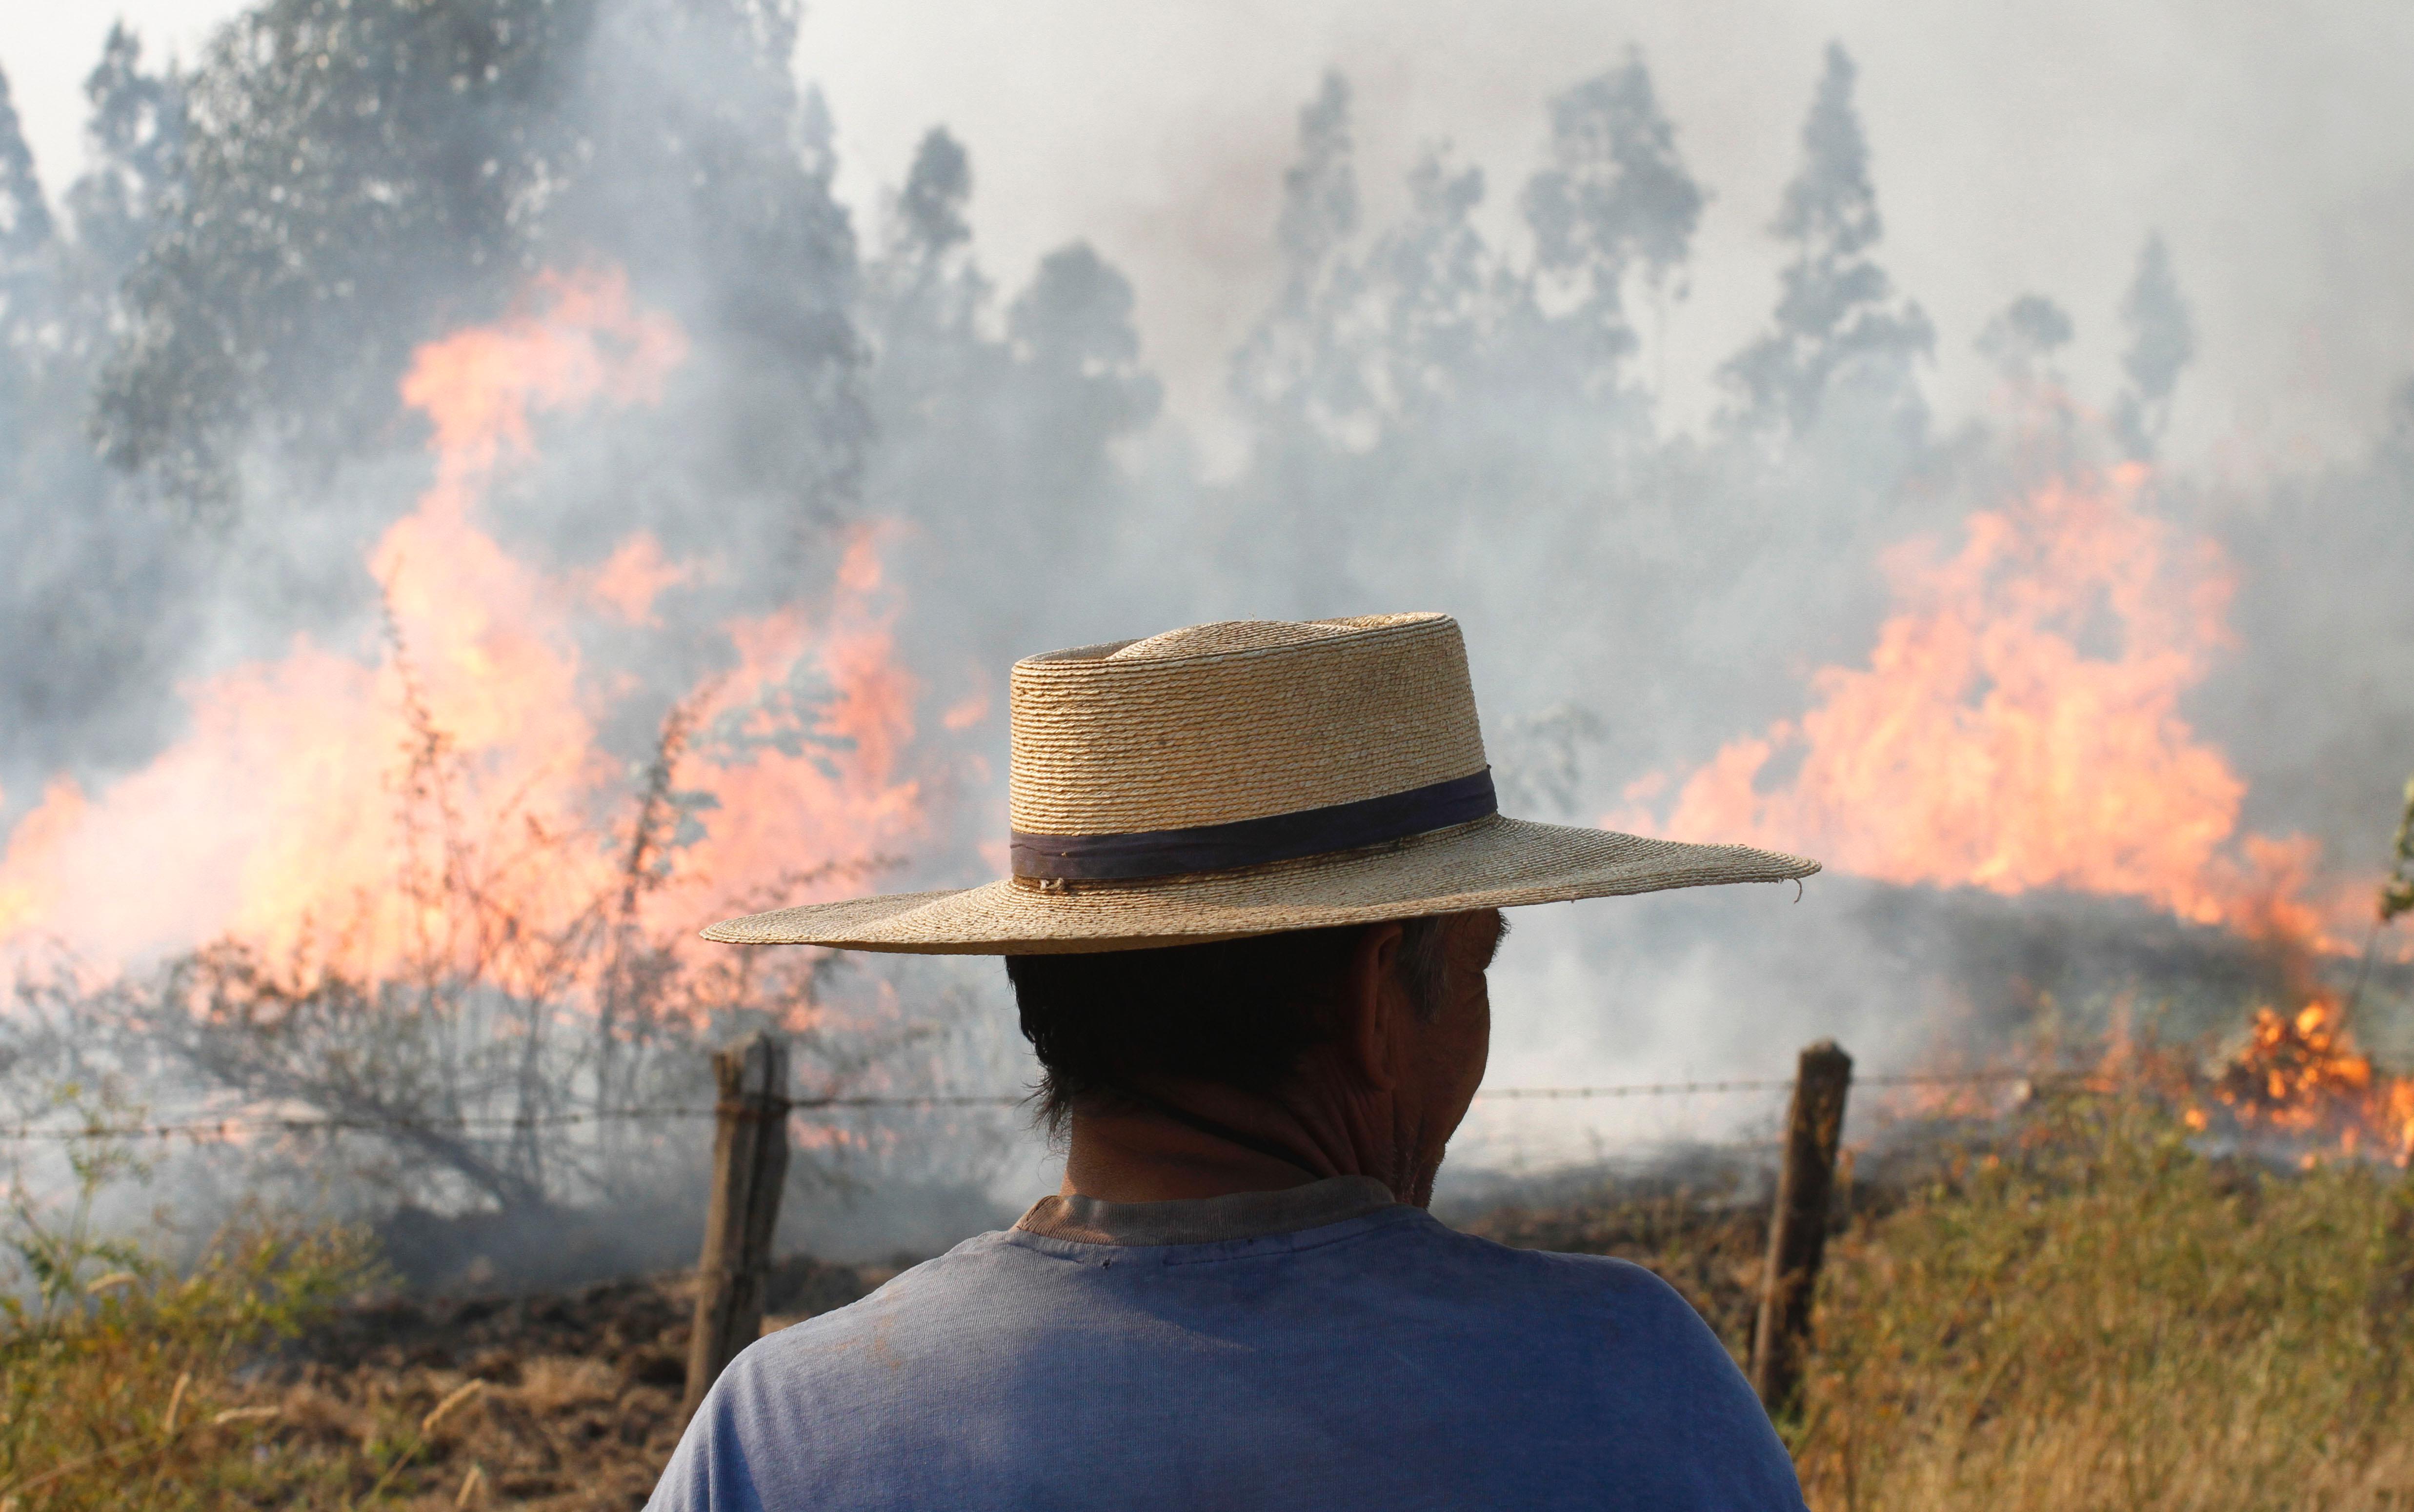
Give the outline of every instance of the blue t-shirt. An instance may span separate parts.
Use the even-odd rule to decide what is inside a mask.
[[[1650,1272],[1618,1260],[1513,1250],[1458,1233],[1363,1178],[1341,1178],[1293,1190],[1191,1203],[1112,1204],[1047,1198],[1012,1231],[984,1235],[900,1276],[862,1301],[767,1336],[740,1354],[709,1392],[654,1494],[653,1512],[785,1512],[789,1509],[1149,1508],[1374,1509],[1496,1507],[1798,1510],[1803,1505],[1791,1461],[1739,1371],[1692,1309]]]

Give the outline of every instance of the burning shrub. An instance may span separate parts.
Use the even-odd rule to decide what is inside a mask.
[[[2367,1149],[2403,1164],[2414,1150],[2414,1077],[2391,1076],[2376,1070],[2371,1059],[2357,1048],[2334,1004],[2315,1001],[2291,1015],[2262,1006],[2254,1015],[2246,1045],[2228,1062],[2213,1091],[2246,1129],[2272,1132],[2295,1140],[2331,1146],[2350,1156]],[[2200,1113],[2189,1120],[2201,1127]]]
[[[301,1153],[373,1177],[384,1200],[444,1208],[469,1202],[514,1211],[572,1201],[617,1201],[660,1188],[700,1157],[693,1139],[667,1140],[662,1111],[710,1106],[703,1047],[716,1038],[763,1025],[787,1030],[835,1082],[876,1059],[887,1043],[874,1033],[831,1043],[816,998],[837,960],[825,953],[688,952],[678,932],[646,919],[642,905],[672,877],[687,795],[676,786],[694,719],[684,704],[666,720],[627,823],[571,829],[509,808],[474,825],[474,765],[414,696],[407,702],[412,738],[393,786],[401,795],[394,896],[375,897],[332,931],[305,925],[283,956],[231,937],[171,959],[147,978],[87,981],[73,970],[20,981],[21,1013],[7,1025],[17,1059],[135,1057],[125,1069],[156,1090],[164,1070],[181,1067],[199,1102],[279,1134],[255,1150]],[[760,891],[770,899],[871,862],[791,872]],[[603,849],[619,863],[590,884],[583,857]],[[368,941],[395,912],[410,921],[401,939]]]
[[[282,660],[236,667],[194,688],[192,732],[142,776],[89,804],[71,781],[55,787],[0,867],[0,947],[55,933],[70,955],[55,971],[19,978],[22,1012],[0,1023],[9,1056],[34,1065],[97,1060],[172,1101],[277,1134],[254,1150],[298,1155],[303,1171],[350,1168],[377,1178],[371,1203],[529,1211],[673,1190],[702,1155],[661,1116],[710,1104],[701,1051],[712,1039],[763,1026],[785,1030],[834,1087],[860,1075],[910,1034],[834,1023],[824,992],[836,967],[827,953],[696,948],[699,919],[788,902],[894,864],[884,848],[921,823],[916,779],[898,768],[912,729],[914,683],[894,665],[872,534],[852,535],[826,616],[794,604],[717,628],[717,671],[656,689],[631,674],[597,679],[585,655],[599,628],[646,624],[655,597],[710,565],[663,562],[656,538],[639,529],[594,571],[559,574],[510,549],[482,514],[488,488],[531,456],[539,416],[655,402],[689,348],[678,324],[631,301],[624,277],[603,269],[542,278],[533,308],[419,347],[399,392],[429,422],[435,477],[414,511],[395,521],[366,564],[383,594],[383,645],[365,659],[301,640]],[[157,849],[148,886],[93,894],[69,852],[123,841],[127,858]],[[666,705],[653,747],[636,759],[613,733]]]
[[[565,1206],[655,1211],[669,1202],[678,1233],[708,1148],[693,1119],[711,1108],[707,1047],[755,1027],[782,1030],[810,1068],[805,1090],[851,1091],[874,1076],[901,1047],[934,1035],[945,1003],[924,1003],[919,1024],[907,1024],[881,981],[869,1012],[844,1014],[830,1000],[847,968],[831,953],[693,947],[687,912],[648,909],[663,889],[688,884],[697,793],[683,787],[705,709],[732,717],[711,686],[671,710],[623,811],[583,823],[482,795],[482,756],[439,725],[412,675],[398,629],[389,628],[409,738],[385,787],[395,796],[391,883],[358,898],[349,914],[305,913],[284,949],[231,936],[171,958],[146,975],[99,975],[65,956],[18,976],[19,1012],[0,1021],[0,1053],[21,1076],[112,1075],[171,1105],[186,1127],[222,1117],[220,1149],[248,1165],[246,1186],[269,1174],[300,1179],[353,1213],[476,1208],[559,1229]],[[784,870],[734,895],[731,908],[771,907],[831,880],[857,880],[887,863],[873,857]],[[862,1143],[854,1131],[818,1130],[806,1140],[827,1158]],[[670,1257],[647,1250],[618,1263],[659,1266]],[[831,1173],[800,1164],[806,1184]]]

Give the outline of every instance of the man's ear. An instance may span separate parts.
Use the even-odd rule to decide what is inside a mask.
[[[1398,982],[1397,968],[1404,932],[1399,922],[1388,922],[1364,926],[1356,943],[1342,992],[1342,1046],[1358,1074],[1375,1090],[1389,1091],[1398,1083],[1393,1040],[1400,1030],[1399,1015],[1408,1008]]]

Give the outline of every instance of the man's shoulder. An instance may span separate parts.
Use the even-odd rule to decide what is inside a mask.
[[[1456,1230],[1423,1213],[1393,1208],[1374,1218],[1319,1230],[1240,1242],[1133,1249],[1065,1242],[1011,1230],[985,1233],[961,1242],[945,1253],[902,1272],[862,1299],[799,1323],[773,1337],[801,1347],[844,1336],[901,1312],[955,1311],[973,1298],[995,1299],[1065,1270],[1113,1272],[1118,1282],[1145,1285],[1140,1277],[1159,1267],[1193,1274],[1201,1266],[1309,1262],[1304,1270],[1361,1272],[1377,1286],[1441,1287],[1473,1304],[1523,1301],[1548,1306],[1578,1301],[1692,1319],[1692,1308],[1659,1276],[1639,1265],[1611,1256],[1516,1248]]]
[[[1397,1208],[1363,1221],[1269,1242],[1124,1249],[1068,1243],[1011,1230],[980,1235],[900,1274],[863,1298],[766,1337],[740,1358],[747,1375],[797,1380],[906,1353],[1002,1342],[1036,1333],[1075,1333],[1123,1310],[1234,1303],[1248,1296],[1252,1313],[1274,1291],[1325,1297],[1332,1311],[1316,1314],[1339,1327],[1354,1316],[1395,1312],[1433,1322],[1456,1317],[1457,1327],[1526,1335],[1534,1344],[1554,1337],[1599,1339],[1587,1323],[1630,1339],[1699,1344],[1708,1333],[1691,1306],[1653,1272],[1614,1257],[1511,1248]],[[1266,1315],[1267,1327],[1319,1330],[1304,1317],[1278,1310]],[[1236,1292],[1211,1282],[1210,1272],[1263,1272]]]
[[[1016,1263],[1008,1231],[992,1231],[965,1239],[943,1253],[904,1269],[856,1301],[800,1321],[766,1337],[745,1354],[809,1354],[874,1326],[902,1308],[945,1312],[959,1308],[963,1298],[996,1287],[1001,1268]]]
[[[1465,1369],[1557,1370],[1587,1377],[1616,1360],[1679,1377],[1733,1371],[1724,1349],[1691,1305],[1651,1270],[1614,1257],[1511,1248],[1398,1208],[1349,1224],[1259,1243],[1130,1248],[1070,1244],[1013,1230],[981,1235],[900,1274],[862,1299],[765,1337],[732,1364],[735,1395],[888,1391],[897,1368],[929,1379],[970,1380],[1043,1356],[1080,1356],[1172,1321],[1197,1337],[1248,1337],[1257,1348],[1304,1355],[1350,1345],[1368,1327],[1408,1327],[1394,1347],[1450,1356]]]
[[[1434,1219],[1430,1229],[1468,1264],[1493,1267],[1506,1274],[1525,1274],[1539,1282],[1647,1290],[1665,1286],[1653,1272],[1635,1263],[1609,1255],[1517,1247],[1460,1230]]]
[[[1669,1317],[1698,1318],[1689,1303],[1659,1275],[1637,1264],[1613,1256],[1514,1247],[1452,1228],[1436,1220],[1429,1223],[1428,1237],[1454,1267],[1483,1274],[1487,1280],[1512,1291],[1553,1302],[1580,1298]]]

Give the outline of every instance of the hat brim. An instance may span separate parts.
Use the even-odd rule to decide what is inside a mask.
[[[963,890],[917,893],[793,907],[726,920],[703,930],[704,939],[734,944],[804,944],[886,953],[1000,955],[1085,953],[1156,947],[1468,911],[1729,883],[1797,880],[1820,870],[1816,861],[1739,846],[1688,843],[1496,816],[1385,845],[1229,871],[1112,883],[1073,883],[1059,889],[1011,880]]]

